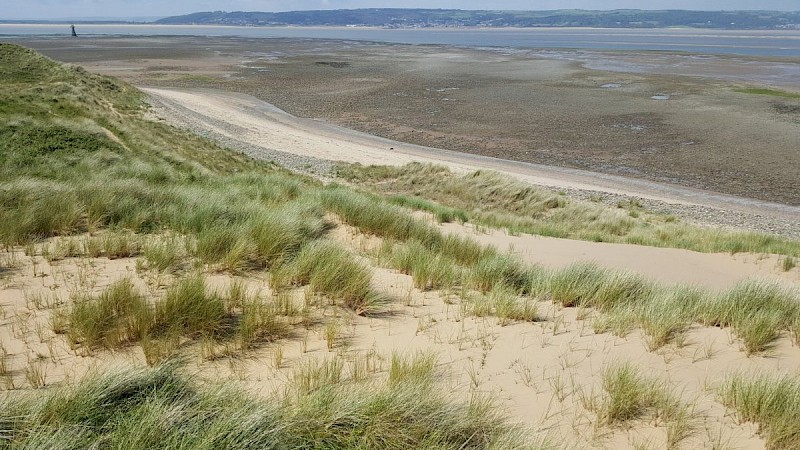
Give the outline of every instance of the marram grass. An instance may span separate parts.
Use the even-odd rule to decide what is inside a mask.
[[[294,383],[308,387],[284,399],[259,399],[222,384],[194,384],[174,362],[151,369],[130,369],[86,379],[75,384],[34,391],[4,395],[0,401],[0,448],[74,448],[179,449],[324,448],[357,449],[377,448],[390,449],[534,449],[553,448],[531,433],[511,425],[497,410],[481,400],[465,403],[452,402],[431,383],[427,362],[411,363],[390,383],[366,382],[359,383],[347,382],[328,363],[323,383],[319,369],[309,370]]]
[[[390,194],[396,199],[410,199],[396,202],[417,209],[423,209],[436,215],[443,207],[463,211],[465,220],[481,226],[505,229],[513,233],[524,233],[563,238],[664,247],[682,248],[703,252],[741,252],[768,253],[800,257],[800,241],[756,232],[740,232],[698,227],[683,223],[670,216],[648,213],[631,201],[614,208],[591,202],[577,201],[490,171],[478,171],[463,175],[457,174],[442,166],[417,163],[411,163],[402,167],[349,165],[339,165],[337,174],[343,179],[384,194]],[[424,198],[426,202],[414,202],[413,198]]]
[[[766,439],[767,449],[793,449],[800,448],[800,379],[795,375],[771,375],[759,373],[735,373],[726,378],[718,388],[719,397],[724,404],[734,410],[739,419],[744,422],[753,422],[759,425],[759,433]]]

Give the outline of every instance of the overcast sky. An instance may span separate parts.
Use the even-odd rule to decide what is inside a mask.
[[[313,9],[374,8],[379,7],[487,9],[487,2],[475,0],[413,0],[409,1],[377,0],[234,0],[230,1],[212,0],[0,0],[0,19],[40,19],[94,17],[152,17],[184,14],[193,12],[218,10],[233,11],[283,11]],[[539,10],[572,8],[579,9],[620,9],[618,8],[721,10],[750,9],[796,11],[800,10],[800,0],[537,0],[533,1],[511,0],[498,0],[491,4],[493,9]]]

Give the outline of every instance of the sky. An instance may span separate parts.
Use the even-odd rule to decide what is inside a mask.
[[[0,20],[29,19],[90,18],[88,17],[109,18],[161,17],[203,11],[283,11],[317,9],[380,8],[390,7],[401,8],[428,8],[487,9],[487,2],[483,0],[414,0],[401,2],[392,0],[179,0],[0,0]],[[533,0],[495,0],[490,9],[525,10],[569,9],[669,9],[724,10],[749,9],[792,11],[800,11],[800,0]]]

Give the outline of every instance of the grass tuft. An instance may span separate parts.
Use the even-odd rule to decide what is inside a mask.
[[[728,377],[721,385],[718,390],[720,398],[725,405],[735,410],[741,421],[754,422],[759,425],[759,433],[767,440],[767,448],[774,449],[787,449],[800,448],[800,377],[788,375],[739,374],[735,374]]]
[[[308,284],[313,292],[323,294],[359,314],[365,314],[375,311],[380,305],[380,297],[371,289],[371,272],[368,267],[359,261],[350,253],[337,244],[323,240],[317,240],[306,245],[291,262],[280,268],[276,273],[273,279],[278,287],[284,287],[289,284],[300,285]]]
[[[461,267],[451,258],[427,247],[419,241],[412,240],[404,244],[393,243],[392,241],[384,241],[381,252],[390,265],[401,272],[412,276],[416,288],[423,290],[447,289],[454,286],[460,278]]]
[[[691,436],[695,427],[692,406],[682,401],[677,393],[665,383],[642,376],[638,368],[627,362],[613,364],[603,369],[601,379],[603,394],[602,398],[592,398],[587,406],[597,414],[598,420],[603,425],[616,426],[649,417],[655,425],[665,425],[667,429],[666,448],[677,448],[683,440]]]
[[[275,308],[265,302],[260,297],[257,296],[241,300],[241,315],[236,335],[238,339],[240,349],[244,351],[248,349],[253,348],[258,344],[269,342],[273,342],[289,335],[289,329],[286,323],[280,320],[276,313]]]
[[[702,290],[692,287],[677,287],[669,290],[663,289],[646,301],[638,305],[635,309],[636,319],[647,337],[647,346],[650,351],[654,351],[675,340],[681,339],[693,321],[694,313],[703,296]]]
[[[774,281],[745,280],[718,296],[708,296],[706,300],[699,305],[698,312],[699,320],[708,325],[726,327],[730,326],[742,340],[745,351],[750,354],[766,351],[782,330],[789,330],[793,322],[800,314],[800,304],[793,293]]]
[[[469,275],[470,286],[482,292],[488,292],[493,290],[497,286],[503,285],[520,291],[529,287],[529,272],[526,266],[516,257],[509,255],[494,255],[480,259],[472,269]]]
[[[392,386],[402,383],[426,384],[432,381],[434,376],[437,362],[436,356],[431,353],[418,353],[412,356],[403,355],[398,353],[393,353],[389,370],[389,384]]]
[[[174,272],[178,271],[182,268],[187,257],[185,253],[186,245],[185,241],[175,236],[160,237],[162,238],[151,239],[142,246],[142,253],[146,262],[147,268],[161,272]]]
[[[607,272],[596,265],[591,263],[576,263],[552,274],[549,282],[552,295],[554,301],[566,307],[581,307],[590,306],[590,302],[604,280]]]
[[[162,333],[176,332],[187,336],[208,335],[214,335],[222,332],[225,324],[227,315],[223,299],[216,295],[207,293],[204,277],[197,275],[193,275],[179,281],[170,287],[161,301],[156,304],[155,311],[155,331]]]
[[[98,347],[115,348],[137,340],[147,333],[152,325],[153,314],[143,295],[136,290],[130,279],[125,278],[114,283],[97,297],[81,298],[75,299],[68,318],[68,336],[73,345],[77,344],[89,348]]]

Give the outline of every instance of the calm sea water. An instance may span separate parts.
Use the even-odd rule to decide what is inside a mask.
[[[800,30],[749,31],[675,29],[575,29],[553,28],[523,29],[389,29],[322,27],[249,27],[126,25],[77,25],[78,33],[85,36],[120,35],[174,35],[233,36],[253,38],[316,38],[357,40],[412,44],[436,44],[479,47],[590,49],[597,50],[645,50],[776,57],[800,57]],[[48,24],[34,25],[0,24],[0,39],[12,39],[16,37],[49,36],[69,35],[69,26]]]

